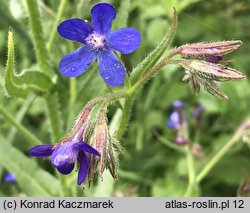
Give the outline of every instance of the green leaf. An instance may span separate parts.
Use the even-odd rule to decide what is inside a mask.
[[[20,86],[21,85],[23,85],[27,87],[32,91],[38,95],[42,95],[46,94],[54,88],[54,85],[48,76],[43,73],[36,71],[27,71],[23,73],[21,74],[23,75],[15,76],[18,78]]]
[[[146,72],[150,70],[156,63],[171,43],[174,36],[177,24],[177,19],[176,10],[174,9],[173,15],[173,19],[170,27],[169,30],[165,36],[155,49],[135,68],[133,70],[131,74],[131,82],[134,83]]]
[[[10,28],[8,38],[8,56],[5,75],[5,87],[7,91],[7,93],[11,96],[15,96],[23,98],[26,98],[28,94],[32,91],[38,95],[42,95],[46,94],[54,88],[54,86],[52,82],[48,76],[43,73],[36,71],[26,71],[19,75],[16,74],[15,69],[15,61],[14,42],[14,38],[12,30]]]
[[[21,98],[26,98],[29,92],[28,88],[26,87],[21,86],[16,83],[17,81],[15,71],[15,58],[14,39],[13,33],[10,27],[8,35],[8,48],[7,61],[5,73],[5,87],[8,94],[8,95],[12,96],[23,97]]]
[[[61,190],[59,181],[49,173],[41,169],[37,164],[34,159],[30,159],[10,144],[6,142],[8,141],[0,135],[0,164],[4,167],[15,176],[20,187],[24,193],[28,196],[59,196]]]

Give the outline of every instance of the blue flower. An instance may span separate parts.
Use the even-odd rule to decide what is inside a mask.
[[[169,119],[166,124],[169,128],[176,129],[178,129],[179,128],[181,124],[180,121],[180,117],[178,112],[177,111],[173,111],[175,112],[172,112]]]
[[[185,104],[181,101],[179,100],[177,100],[172,103],[172,107],[177,110],[184,109],[185,108]]]
[[[75,163],[77,162],[79,166],[78,177],[78,182],[77,180],[78,185],[82,184],[84,181],[87,175],[89,168],[90,163],[88,155],[85,153],[87,152],[91,154],[99,156],[100,155],[98,151],[97,151],[86,143],[82,141],[68,141],[68,142],[54,146],[52,145],[38,145],[34,147],[29,150],[29,155],[39,157],[47,157],[51,156],[51,162],[54,167],[57,168],[58,171],[63,174],[69,174],[74,168]]]
[[[222,55],[212,56],[205,56],[205,61],[213,63],[215,63],[223,59],[224,57],[224,55],[220,54]]]
[[[7,173],[4,178],[4,181],[7,182],[12,183],[10,182],[15,182],[16,180],[15,176],[11,173]]]
[[[75,77],[84,73],[91,63],[97,58],[100,73],[104,81],[111,86],[120,86],[124,81],[126,73],[124,67],[113,52],[113,49],[124,54],[128,54],[134,52],[139,47],[141,39],[140,33],[136,30],[132,28],[124,28],[111,32],[111,25],[116,16],[116,12],[113,6],[107,3],[101,3],[94,6],[91,11],[92,17],[92,27],[84,20],[76,18],[69,19],[62,22],[58,27],[58,31],[61,36],[72,41],[82,43],[83,46],[63,57],[59,65],[59,69],[62,74],[68,77]]]

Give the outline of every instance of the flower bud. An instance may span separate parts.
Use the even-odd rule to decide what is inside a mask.
[[[215,42],[207,43],[202,43],[188,44],[181,46],[176,49],[176,52],[180,54],[181,56],[191,58],[205,59],[209,62],[216,62],[222,59],[224,55],[229,53],[235,50],[240,46],[242,42],[238,40],[232,40],[230,41]]]
[[[185,104],[181,101],[180,100],[176,100],[172,103],[172,107],[177,110],[180,110],[185,108]]]
[[[83,138],[86,133],[86,130],[88,130],[90,126],[91,120],[92,118],[91,111],[93,107],[93,105],[87,105],[87,106],[83,108],[83,109],[76,119],[76,120],[71,130],[60,142],[62,143],[67,141],[74,137],[81,129],[84,129],[84,133],[82,134]]]
[[[192,74],[201,78],[210,80],[221,81],[233,80],[233,79],[237,80],[247,78],[244,74],[237,70],[233,68],[219,64],[215,64],[204,61],[198,60],[180,60],[179,64],[187,70],[189,70],[191,74]]]
[[[186,145],[188,142],[187,141],[184,137],[180,136],[176,136],[175,140],[176,144],[181,145]]]
[[[110,172],[114,179],[117,179],[117,169],[119,164],[118,159],[118,154],[121,149],[118,142],[111,136],[109,132],[106,114],[106,106],[100,109],[97,116],[97,120],[95,125],[93,134],[91,138],[90,139],[90,145],[96,149],[100,154],[100,158],[91,158],[90,164],[89,179],[89,183],[93,181],[95,175],[97,172],[99,176],[102,180],[102,175],[105,168],[110,170]]]

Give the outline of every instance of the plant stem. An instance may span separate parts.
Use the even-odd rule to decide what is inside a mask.
[[[41,69],[41,71],[48,74],[51,70],[51,66],[49,64],[49,57],[48,52],[46,48],[45,43],[43,31],[41,21],[38,4],[38,1],[36,0],[26,0],[27,6],[28,6],[29,18],[32,33],[33,41],[34,45],[38,63]]]
[[[37,60],[41,70],[43,73],[52,74],[52,69],[49,63],[49,56],[45,43],[43,31],[41,23],[40,15],[38,6],[38,2],[35,0],[26,0],[28,7],[29,17],[30,23],[33,39]],[[52,132],[52,142],[54,142],[60,139],[61,135],[62,125],[61,123],[62,119],[60,119],[59,110],[59,104],[58,100],[57,93],[49,93],[45,98],[48,112],[48,116],[50,121]]]
[[[119,128],[116,134],[116,138],[119,140],[120,140],[124,133],[126,129],[130,116],[131,109],[133,104],[133,100],[132,96],[130,96],[125,99],[125,101],[123,111],[123,113]]]
[[[68,0],[61,0],[60,3],[57,14],[56,19],[54,22],[53,29],[53,30],[49,39],[48,44],[47,42],[47,46],[49,53],[52,49],[53,45],[55,42],[57,34],[57,27],[62,20],[62,16],[63,17],[66,10],[66,7]]]
[[[35,146],[36,145],[41,144],[43,143],[28,130],[21,124],[17,122],[15,118],[1,106],[0,107],[0,114],[10,123],[17,129],[20,133],[21,134],[29,141],[31,146]]]
[[[51,135],[52,143],[54,143],[58,141],[62,136],[62,119],[60,119],[60,112],[58,98],[57,93],[54,93],[50,94],[49,92],[45,98],[46,104],[47,106],[48,116],[51,128]]]
[[[176,54],[175,49],[172,51],[158,63],[154,66],[153,66],[149,72],[148,72],[132,86],[130,93],[131,91],[131,95],[132,94],[136,93],[140,88],[143,85],[155,74],[163,67],[170,62],[171,57],[175,55]]]
[[[176,151],[183,154],[186,154],[186,151],[182,148],[184,147],[180,147],[180,146],[173,143],[169,141],[165,138],[157,134],[155,134],[158,140],[163,143],[163,144]]]
[[[76,98],[77,93],[76,90],[76,78],[70,78],[70,103],[71,107],[72,107]]]
[[[196,179],[196,183],[200,183],[203,179],[211,170],[218,162],[229,150],[235,143],[239,140],[240,134],[235,134],[234,137],[225,144],[212,158],[205,166],[197,176]]]
[[[186,146],[186,157],[188,173],[189,181],[187,189],[185,195],[185,197],[187,197],[191,196],[195,185],[196,184],[195,179],[195,175],[194,162],[191,149],[190,146]]]

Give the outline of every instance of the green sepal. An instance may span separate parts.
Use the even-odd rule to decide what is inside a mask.
[[[203,86],[205,90],[214,96],[218,98],[227,100],[228,98],[228,97],[217,85],[213,80],[204,79],[197,77],[195,77],[198,82]]]

